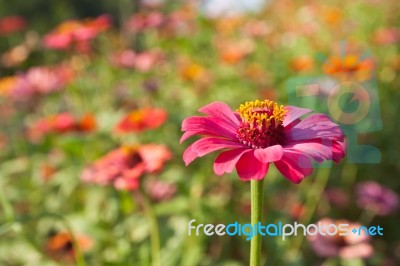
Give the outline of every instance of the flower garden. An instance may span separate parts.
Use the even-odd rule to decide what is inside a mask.
[[[52,4],[36,0],[25,6],[17,1],[0,3],[0,210],[0,265],[141,265],[145,266],[246,265],[303,265],[346,266],[375,265],[394,266],[400,264],[400,166],[399,161],[400,106],[399,3],[395,1],[268,1],[254,10],[237,10],[222,1],[120,1],[89,6],[87,1],[61,1]],[[350,229],[367,227],[363,234],[304,235],[302,230],[284,240],[277,236],[254,236],[249,242],[245,236],[188,234],[188,224],[194,218],[197,224],[280,224],[348,225]],[[382,234],[371,231],[371,227],[382,228]]]

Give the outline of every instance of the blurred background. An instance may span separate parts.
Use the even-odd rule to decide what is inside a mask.
[[[276,100],[281,104],[307,107],[330,114],[326,104],[329,92],[339,84],[358,84],[371,95],[370,110],[362,120],[344,126],[350,149],[347,157],[341,163],[318,168],[299,185],[292,184],[271,167],[265,182],[264,223],[316,223],[320,222],[378,225],[384,228],[384,235],[356,240],[344,237],[309,239],[301,234],[283,241],[278,237],[263,237],[263,265],[400,265],[399,193],[400,189],[399,139],[400,127],[399,80],[400,2],[394,0],[318,1],[248,1],[220,0],[198,1],[127,0],[109,1],[77,0],[0,1],[0,265],[226,265],[248,265],[250,243],[243,236],[228,237],[187,236],[187,224],[191,219],[212,224],[250,221],[250,184],[240,180],[235,173],[218,177],[211,168],[216,154],[204,157],[185,167],[181,155],[190,142],[179,144],[181,123],[184,118],[195,115],[200,107],[213,101],[223,101],[235,109],[243,102],[258,99]],[[319,86],[319,95],[307,99],[296,94],[296,88],[310,85]],[[347,98],[347,113],[355,112],[362,101]],[[359,144],[368,145],[361,149],[353,148]]]

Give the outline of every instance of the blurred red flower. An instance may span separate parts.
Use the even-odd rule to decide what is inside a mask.
[[[23,17],[17,16],[10,16],[6,17],[0,18],[0,36],[5,35],[23,30],[26,26],[26,22]]]
[[[119,122],[115,128],[117,132],[122,133],[135,132],[139,132],[151,129],[155,129],[161,126],[166,120],[168,116],[165,110],[160,108],[145,108],[133,111],[128,114]]]
[[[60,134],[71,132],[89,132],[94,130],[96,126],[95,119],[92,114],[86,114],[80,119],[75,118],[72,114],[68,113],[61,113],[56,115],[44,118],[37,121],[30,126],[28,130],[28,137],[31,141],[36,142],[42,139],[45,135],[53,133]]]
[[[85,169],[82,173],[81,177],[83,181],[103,185],[107,185],[112,184],[116,188],[120,190],[137,190],[140,184],[140,178],[143,174],[150,173],[154,173],[160,171],[167,160],[171,159],[172,156],[168,148],[163,145],[151,144],[139,146],[124,146],[110,152]]]

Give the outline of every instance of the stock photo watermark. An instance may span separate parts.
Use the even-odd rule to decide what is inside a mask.
[[[263,224],[259,222],[256,224],[243,224],[236,222],[225,225],[226,224],[219,224],[215,225],[211,224],[199,224],[195,225],[196,221],[197,220],[193,219],[189,221],[187,230],[189,237],[193,235],[198,236],[202,234],[209,236],[213,236],[215,235],[222,236],[226,235],[231,236],[245,236],[247,241],[249,241],[256,235],[272,237],[281,237],[282,241],[286,241],[287,237],[300,235],[307,236],[313,236],[318,234],[324,236],[347,236],[351,234],[355,236],[384,236],[383,229],[380,225],[374,226],[352,226],[348,223],[340,223],[322,224],[320,221],[316,224],[310,224],[306,225],[295,222],[292,224],[284,223],[280,222],[276,223]]]
[[[286,84],[286,88],[289,104],[309,108],[324,113],[330,116],[334,122],[340,125],[346,136],[347,146],[347,161],[350,163],[380,163],[381,159],[381,151],[376,147],[367,143],[363,143],[359,140],[360,135],[378,131],[382,129],[382,123],[377,85],[375,72],[373,70],[373,62],[369,54],[365,53],[359,53],[358,55],[350,54],[346,51],[342,51],[342,53],[325,63],[326,68],[325,75],[309,77],[295,77],[288,80]],[[316,165],[315,167],[330,167],[331,163],[328,162],[320,166]]]

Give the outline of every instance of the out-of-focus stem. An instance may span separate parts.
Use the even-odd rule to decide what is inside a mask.
[[[305,205],[307,206],[306,210],[299,222],[299,223],[307,225],[310,221],[317,207],[320,200],[322,194],[327,184],[328,179],[330,175],[331,168],[319,168],[317,173],[315,177],[315,181],[308,193],[305,201]],[[301,246],[304,236],[301,234],[294,239],[293,250],[294,251],[291,257],[296,258],[298,257],[299,250]]]
[[[161,266],[160,257],[160,242],[159,229],[156,215],[154,210],[150,202],[150,201],[145,193],[140,193],[142,194],[143,204],[144,211],[150,224],[150,235],[151,247],[152,265],[155,266]]]

